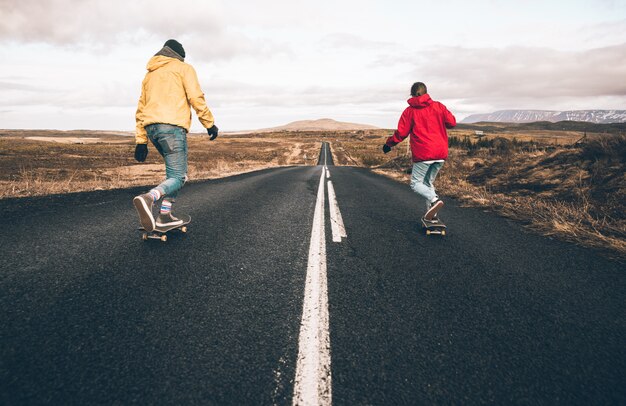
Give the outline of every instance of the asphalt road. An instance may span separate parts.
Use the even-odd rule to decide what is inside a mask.
[[[528,233],[521,226],[481,210],[461,207],[449,198],[441,215],[450,227],[447,237],[425,236],[417,224],[422,204],[408,187],[359,168],[335,167],[323,150],[319,159],[329,167],[329,178],[321,177],[323,166],[279,168],[186,185],[173,211],[192,215],[189,234],[172,234],[167,242],[141,240],[131,198],[144,190],[133,189],[0,201],[0,306],[0,404],[291,404],[293,395],[313,220],[319,181],[332,182],[347,236],[333,243],[327,197],[324,204],[326,266],[333,405],[470,404],[626,404],[626,276],[623,265],[587,249]]]

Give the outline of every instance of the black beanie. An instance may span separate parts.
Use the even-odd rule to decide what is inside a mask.
[[[164,45],[165,46],[169,47],[171,49],[183,58],[185,58],[185,52],[183,46],[177,41],[173,39],[169,39],[171,40],[166,41]]]

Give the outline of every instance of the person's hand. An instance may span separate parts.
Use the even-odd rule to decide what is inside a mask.
[[[147,144],[138,144],[136,145],[135,154],[135,159],[139,162],[144,162],[148,154],[148,149]]]
[[[213,126],[207,129],[207,132],[210,137],[210,141],[215,140],[213,139],[217,138],[219,129],[218,128],[216,125],[213,125]]]
[[[391,151],[391,147],[385,144],[386,145],[383,145],[382,149],[385,154],[386,154]]]

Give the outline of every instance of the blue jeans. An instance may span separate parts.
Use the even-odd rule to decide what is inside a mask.
[[[416,162],[413,166],[411,177],[411,188],[419,195],[425,198],[427,209],[429,209],[431,204],[438,199],[433,183],[439,171],[442,167],[444,163],[442,162],[435,162],[430,164],[422,162]]]
[[[187,171],[188,167],[187,160],[188,155],[187,142],[187,132],[184,128],[167,124],[152,124],[145,127],[148,137],[158,151],[164,159],[166,168],[166,180],[156,187],[167,200],[173,201],[177,196],[179,191],[187,180]]]

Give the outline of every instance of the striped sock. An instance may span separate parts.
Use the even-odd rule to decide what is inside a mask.
[[[157,189],[151,189],[149,193],[152,197],[154,202],[158,201],[161,197],[161,192]]]
[[[161,205],[160,212],[162,214],[167,214],[171,212],[172,206],[172,202],[165,200],[164,199]]]

